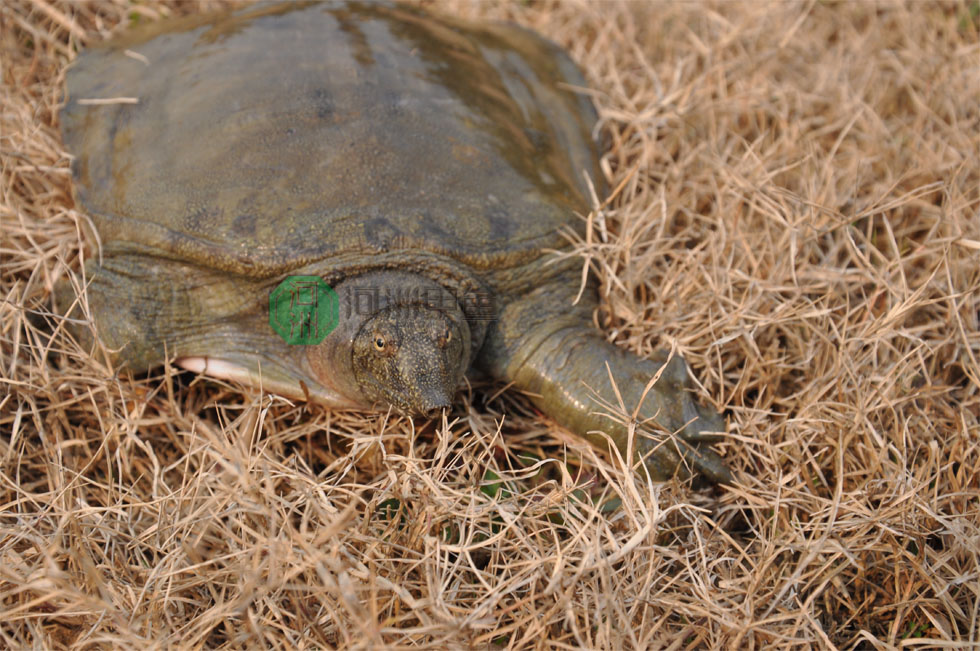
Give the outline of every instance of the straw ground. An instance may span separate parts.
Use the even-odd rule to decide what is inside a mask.
[[[652,486],[571,438],[502,387],[474,385],[443,423],[325,411],[165,368],[144,378],[116,372],[100,350],[81,350],[59,327],[51,338],[34,325],[57,279],[76,273],[98,243],[83,236],[87,217],[71,199],[69,161],[56,128],[65,67],[85,45],[136,24],[202,8],[188,3],[6,1],[0,5],[0,296],[0,645],[10,648],[394,648],[824,648],[967,647],[980,643],[980,365],[980,55],[977,0],[951,3],[437,3],[437,9],[474,17],[507,18],[534,28],[566,46],[587,72],[601,117],[608,200],[573,251],[600,283],[604,302],[594,319],[613,341],[638,352],[672,346],[691,363],[705,399],[725,411],[730,433],[719,446],[738,478],[730,488],[699,489],[676,481]]]

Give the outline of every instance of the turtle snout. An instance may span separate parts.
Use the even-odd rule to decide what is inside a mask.
[[[441,411],[451,406],[454,395],[462,375],[458,357],[448,354],[448,350],[436,346],[423,332],[420,336],[406,337],[397,357],[397,385],[404,388],[404,397],[410,406],[410,411],[417,415],[429,418],[438,417]]]
[[[446,372],[439,373],[431,372],[418,374],[411,378],[411,389],[408,396],[409,410],[413,415],[428,418],[436,418],[440,416],[441,412],[451,406],[455,387],[452,376]]]
[[[422,417],[428,420],[433,420],[438,419],[441,415],[443,411],[448,405],[441,407],[434,407],[430,408],[422,414]]]
[[[432,391],[425,395],[420,405],[420,415],[428,419],[438,418],[444,409],[448,409],[451,405],[451,397],[442,391]]]

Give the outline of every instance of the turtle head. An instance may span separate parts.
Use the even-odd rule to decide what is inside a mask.
[[[307,360],[316,378],[355,404],[367,407],[392,407],[403,414],[429,416],[450,404],[471,361],[473,346],[469,323],[455,297],[442,286],[423,276],[387,269],[348,279],[336,288],[340,303],[340,322],[321,344],[307,352]]]
[[[429,416],[450,405],[465,370],[467,361],[464,348],[465,339],[459,323],[444,311],[417,305],[395,305],[380,311],[365,321],[352,344],[352,367],[358,385],[365,398],[374,403],[389,404],[407,414]]]

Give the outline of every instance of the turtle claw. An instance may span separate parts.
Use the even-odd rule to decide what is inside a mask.
[[[696,445],[689,445],[682,440],[679,445],[683,450],[683,468],[682,472],[688,475],[696,474],[714,483],[725,484],[730,484],[734,481],[732,474],[721,456],[709,448]]]
[[[700,484],[704,479],[709,483],[731,484],[734,478],[721,457],[708,447],[690,443],[680,436],[666,436],[643,432],[644,441],[636,457],[639,463],[637,468],[641,473],[645,470],[654,481],[664,481],[676,476],[682,479],[694,478]]]
[[[695,402],[692,396],[685,407],[685,413],[688,423],[679,436],[686,441],[697,444],[708,444],[715,443],[725,440],[725,424],[720,414]]]

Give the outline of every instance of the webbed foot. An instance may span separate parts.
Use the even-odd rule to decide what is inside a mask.
[[[665,480],[675,475],[687,476],[698,475],[712,482],[731,483],[732,476],[721,457],[707,446],[723,437],[724,421],[715,411],[696,402],[686,363],[678,355],[671,358],[661,350],[647,360],[609,343],[593,330],[571,326],[551,334],[514,370],[511,377],[518,386],[534,395],[535,405],[562,425],[602,448],[610,439],[623,456],[642,464],[654,480]],[[647,384],[659,373],[658,381],[647,391]],[[631,437],[629,424],[634,417],[636,423]]]

